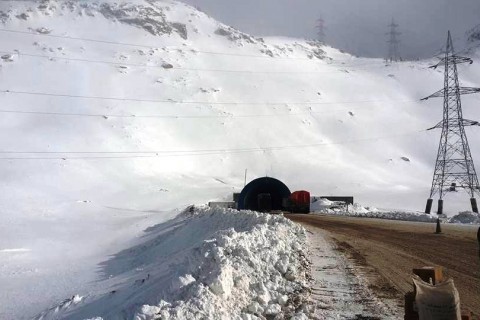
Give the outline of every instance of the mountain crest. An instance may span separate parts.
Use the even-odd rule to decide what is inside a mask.
[[[3,23],[17,19],[28,21],[35,14],[50,16],[60,11],[61,12],[68,11],[79,16],[87,16],[94,17],[99,13],[109,20],[126,24],[141,28],[153,35],[168,35],[175,33],[185,40],[188,38],[188,32],[185,24],[175,21],[169,21],[166,16],[165,12],[171,9],[165,2],[153,1],[137,1],[137,3],[119,3],[105,1],[101,2],[80,2],[68,0],[62,1],[45,0],[38,3],[31,2],[29,6],[16,6],[16,10],[11,8],[6,11],[0,11],[0,20]]]

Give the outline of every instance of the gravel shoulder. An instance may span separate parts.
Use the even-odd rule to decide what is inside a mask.
[[[453,278],[456,286],[459,291],[463,308],[468,308],[476,314],[480,315],[480,264],[478,243],[476,237],[476,233],[478,226],[442,225],[442,234],[434,234],[436,224],[359,218],[316,215],[285,215],[291,219],[306,226],[322,229],[335,244],[337,249],[354,260],[359,265],[371,270],[367,276],[373,289],[380,295],[396,296],[400,305],[403,294],[412,290],[411,269],[426,266],[442,266],[447,277]]]

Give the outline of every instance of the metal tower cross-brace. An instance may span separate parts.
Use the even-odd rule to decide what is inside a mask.
[[[317,25],[316,25],[318,40],[322,42],[325,42],[325,36],[326,38],[325,30],[327,29],[325,26],[325,22],[322,17],[317,20]]]
[[[426,100],[430,98],[440,97],[444,97],[443,112],[443,121],[428,130],[439,128],[443,129],[442,130],[431,190],[430,196],[427,202],[425,213],[430,214],[433,202],[433,197],[438,194],[439,196],[437,214],[443,214],[443,200],[445,193],[454,191],[458,188],[463,188],[470,194],[472,210],[478,214],[478,209],[475,194],[480,195],[480,187],[478,177],[476,173],[467,138],[464,126],[480,125],[477,121],[463,119],[461,100],[461,95],[476,93],[480,92],[480,88],[460,87],[458,77],[457,65],[463,63],[474,63],[470,58],[462,57],[455,55],[451,35],[449,30],[445,57],[438,63],[430,68],[436,68],[443,65],[445,69],[444,88],[421,100]]]
[[[394,19],[392,17],[392,23],[388,26],[391,30],[386,34],[389,36],[389,40],[386,42],[390,45],[388,45],[388,55],[386,60],[392,62],[396,62],[400,60],[399,50],[399,46],[400,42],[398,38],[398,37],[401,33],[396,30],[399,26],[399,25],[395,23]]]

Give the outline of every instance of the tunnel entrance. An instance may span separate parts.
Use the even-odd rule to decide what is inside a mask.
[[[238,210],[250,210],[267,212],[273,210],[283,210],[283,200],[288,199],[291,193],[287,186],[279,180],[273,178],[265,177],[256,179],[247,184],[240,194],[238,201]]]

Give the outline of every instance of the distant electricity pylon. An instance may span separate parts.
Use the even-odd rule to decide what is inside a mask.
[[[322,42],[326,41],[325,40],[326,35],[325,32],[326,31],[325,22],[322,17],[317,20],[316,30],[317,28],[317,39]]]
[[[388,47],[388,54],[386,60],[391,62],[395,62],[400,60],[399,50],[399,46],[400,42],[398,37],[401,33],[396,30],[398,29],[399,25],[395,23],[394,19],[392,17],[392,21],[389,26],[390,30],[387,34],[389,37],[388,41],[387,39]]]
[[[463,119],[461,100],[461,95],[476,93],[480,92],[480,88],[460,87],[458,77],[457,64],[466,63],[473,63],[472,59],[455,55],[451,35],[449,30],[448,35],[445,56],[439,63],[430,68],[436,68],[443,65],[445,69],[444,84],[444,88],[421,100],[426,100],[430,98],[444,97],[443,110],[443,120],[431,129],[441,128],[442,130],[431,190],[430,196],[427,202],[425,213],[430,214],[434,196],[439,193],[438,208],[437,214],[443,214],[443,198],[445,193],[456,191],[457,188],[463,188],[470,194],[472,210],[478,214],[478,206],[475,198],[475,194],[480,194],[480,187],[470,150],[464,127],[467,126],[480,125],[477,121]]]

